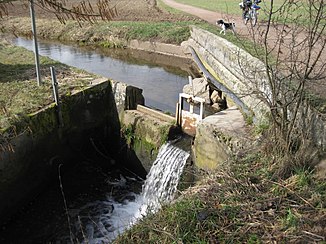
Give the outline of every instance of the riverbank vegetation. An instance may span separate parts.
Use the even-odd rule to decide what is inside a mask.
[[[200,21],[182,21],[174,23],[172,22],[148,22],[140,21],[136,22],[128,21],[100,22],[92,24],[85,22],[81,28],[76,21],[67,21],[66,24],[62,24],[58,21],[45,19],[41,19],[37,21],[38,30],[37,28],[38,36],[43,39],[78,43],[81,45],[93,45],[104,46],[110,48],[122,48],[127,46],[128,41],[135,39],[142,41],[162,42],[163,43],[179,44],[190,37],[190,25],[199,25],[205,28],[209,28],[209,25]],[[29,18],[25,17],[19,17],[6,20],[6,24],[2,29],[9,33],[14,33],[21,36],[30,37],[30,27]]]
[[[59,86],[59,96],[68,95],[75,91],[82,89],[88,86],[91,80],[95,79],[97,76],[86,72],[63,64],[45,57],[40,58],[42,82],[42,86],[38,86],[36,81],[34,55],[32,52],[20,47],[13,46],[4,40],[0,41],[0,84],[1,88],[0,107],[0,125],[1,131],[12,125],[15,121],[19,121],[29,114],[37,111],[54,102],[50,67],[54,67],[56,71],[57,79]]]
[[[75,21],[67,21],[63,24],[56,20],[42,19],[37,21],[37,31],[38,35],[41,39],[58,41],[86,46],[110,48],[124,48],[128,47],[128,42],[132,40],[146,41],[179,45],[184,41],[189,40],[190,34],[191,26],[197,26],[217,35],[221,36],[220,31],[216,26],[199,20],[172,22],[125,21],[101,22],[92,24],[88,23],[84,23],[82,27]],[[10,18],[1,24],[5,25],[0,29],[9,34],[13,33],[18,36],[31,37],[29,18],[25,17],[20,17],[16,18]],[[226,35],[224,38],[247,51],[252,55],[256,57],[262,58],[264,54],[264,50],[258,46],[255,46],[251,40],[232,35]]]
[[[204,176],[202,181],[187,190],[172,204],[164,206],[157,214],[149,215],[117,239],[114,243],[245,243],[325,243],[326,225],[325,221],[326,183],[322,180],[310,169],[298,168],[288,177],[283,179],[276,177],[276,163],[272,162],[266,146],[247,153],[244,157],[234,159],[222,165],[215,173]]]

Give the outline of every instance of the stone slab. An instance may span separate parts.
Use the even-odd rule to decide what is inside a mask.
[[[249,141],[253,141],[249,137],[248,128],[245,123],[244,118],[239,109],[233,107],[228,109],[207,117],[197,125],[196,136],[193,147],[194,159],[196,166],[206,171],[213,170],[219,167],[220,164],[227,160],[232,156],[241,152],[241,151]]]

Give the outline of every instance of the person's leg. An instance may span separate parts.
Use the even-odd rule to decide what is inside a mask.
[[[243,19],[245,19],[248,11],[246,6],[243,11]]]

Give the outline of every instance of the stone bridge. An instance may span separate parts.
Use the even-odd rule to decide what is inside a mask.
[[[263,96],[268,99],[271,99],[271,93],[269,89],[265,67],[262,62],[245,51],[224,39],[209,32],[196,27],[192,27],[191,32],[191,36],[188,41],[182,43],[185,53],[192,56],[205,77],[216,87],[223,92],[223,94],[227,99],[229,109],[223,111],[207,117],[197,124],[196,133],[193,150],[194,158],[197,165],[204,169],[215,169],[219,164],[235,154],[241,154],[242,149],[248,144],[253,144],[256,138],[250,138],[246,122],[252,122],[257,126],[268,123],[268,115],[269,109],[257,96]],[[310,134],[312,140],[318,145],[325,149],[326,147],[326,118],[309,106],[308,109],[301,109],[299,116],[299,123],[304,124],[305,119],[309,118],[311,125],[307,130]]]

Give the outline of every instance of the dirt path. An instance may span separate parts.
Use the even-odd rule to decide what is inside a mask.
[[[279,61],[285,64],[289,62],[290,63],[294,61],[299,63],[300,59],[303,64],[306,63],[308,55],[307,51],[308,49],[308,43],[304,42],[308,34],[302,29],[291,29],[290,26],[271,26],[268,35],[267,44],[271,50],[274,48],[273,53],[279,56]],[[174,8],[193,15],[213,24],[219,19],[229,22],[234,22],[236,26],[236,31],[237,35],[248,38],[255,39],[257,45],[262,45],[263,37],[267,29],[267,24],[258,19],[257,27],[252,28],[249,24],[245,25],[241,16],[242,12],[239,8],[239,16],[225,14],[207,10],[175,2],[174,0],[161,0],[166,4]],[[326,83],[325,78],[317,82],[313,82],[309,81],[308,84],[309,89],[322,98],[326,98]],[[324,48],[322,51],[321,57],[316,65],[324,72],[321,73],[325,76],[325,69],[326,51]],[[312,48],[312,55],[316,54],[321,48],[321,42],[315,44]],[[279,49],[275,48],[277,41],[283,41]],[[281,36],[283,40],[279,40]]]
[[[162,0],[165,4],[169,5],[169,6],[187,13],[189,13],[198,17],[202,19],[208,21],[206,22],[212,23],[217,22],[215,21],[223,16],[219,13],[191,6],[175,2],[176,1],[170,0]]]
[[[193,15],[198,17],[208,22],[208,23],[215,24],[217,19],[222,19],[227,22],[232,22],[236,23],[236,27],[237,33],[243,35],[247,33],[248,35],[248,28],[243,22],[241,16],[242,12],[239,8],[239,16],[231,15],[226,14],[208,10],[202,9],[195,7],[175,2],[176,1],[170,0],[162,0],[163,2],[171,7]]]

